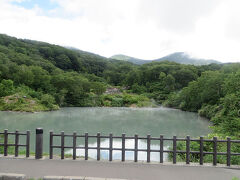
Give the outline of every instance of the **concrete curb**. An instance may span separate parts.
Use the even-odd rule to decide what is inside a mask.
[[[125,179],[118,179],[108,178],[104,178],[88,177],[72,176],[44,176],[43,180],[127,180]]]
[[[26,180],[26,175],[22,174],[16,174],[4,173],[0,173],[0,180]]]
[[[125,179],[121,179],[105,178],[88,177],[72,176],[45,176],[44,175],[43,180],[127,180]],[[22,174],[18,174],[4,173],[0,173],[0,180],[26,180],[26,175]]]

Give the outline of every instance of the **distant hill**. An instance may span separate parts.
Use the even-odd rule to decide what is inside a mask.
[[[111,59],[120,60],[131,62],[131,63],[140,65],[143,64],[151,62],[151,59],[150,61],[148,60],[144,60],[128,56],[119,54],[120,55],[115,55],[110,57]]]
[[[127,61],[132,63],[137,64],[139,65],[148,63],[153,62],[169,61],[178,63],[183,64],[203,65],[212,64],[210,63],[222,64],[218,61],[209,59],[203,59],[193,58],[191,57],[187,54],[183,52],[177,52],[170,54],[161,58],[153,60],[145,60],[139,59],[132,57],[119,54],[120,55],[115,55],[111,57],[109,57],[113,59]]]

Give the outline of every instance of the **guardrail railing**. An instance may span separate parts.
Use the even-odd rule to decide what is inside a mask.
[[[61,159],[65,159],[65,149],[72,149],[72,156],[73,160],[77,160],[77,150],[80,149],[84,150],[84,159],[88,161],[89,155],[89,150],[96,150],[96,159],[99,161],[101,158],[101,151],[108,151],[108,160],[113,162],[113,151],[121,151],[121,161],[125,161],[126,152],[133,152],[134,159],[132,160],[137,163],[139,160],[138,156],[140,152],[146,152],[146,160],[148,163],[151,162],[151,152],[159,153],[159,162],[162,163],[164,162],[164,152],[171,155],[173,164],[177,164],[177,155],[182,154],[185,159],[186,164],[190,164],[191,155],[197,155],[200,165],[204,165],[204,155],[212,155],[212,164],[217,166],[218,156],[226,156],[226,165],[230,167],[232,156],[240,156],[240,147],[238,151],[232,151],[232,145],[237,143],[240,146],[240,140],[233,140],[229,137],[224,140],[213,137],[213,139],[204,139],[204,137],[196,138],[190,138],[190,136],[186,136],[186,138],[177,138],[177,136],[173,136],[172,138],[167,138],[162,135],[158,137],[152,137],[150,134],[145,137],[139,136],[137,134],[133,136],[126,136],[126,134],[122,134],[121,136],[114,136],[112,133],[108,135],[102,135],[98,132],[97,135],[89,135],[88,133],[82,134],[78,134],[74,131],[73,134],[65,134],[64,131],[58,134],[51,131],[49,138],[49,158],[53,159],[53,149],[59,149],[60,153]],[[14,153],[15,157],[19,157],[19,147],[24,147],[26,151],[25,154],[28,158],[30,154],[30,131],[20,132],[17,130],[14,132],[9,132],[6,128],[4,132],[0,132],[0,138],[2,138],[0,145],[0,147],[3,147],[3,155],[8,156],[9,147],[14,147]],[[35,152],[35,159],[41,159],[43,152],[43,129],[37,127],[36,131]],[[225,143],[226,151],[224,152],[219,152],[218,147],[221,143]],[[190,147],[193,142],[199,143],[199,149],[194,151]],[[133,140],[134,144],[133,148],[126,147],[126,140]],[[121,147],[114,147],[113,144],[114,140],[121,140]],[[179,142],[184,142],[184,150],[178,150],[177,146]],[[139,147],[139,140],[144,140],[146,143],[146,148]],[[60,137],[60,144],[58,145],[54,144],[54,137]],[[104,146],[105,147],[100,146],[102,141],[108,139],[108,147]],[[20,136],[25,136],[25,144],[20,144],[19,142]],[[89,139],[94,139],[96,142],[96,146],[92,147],[89,142]],[[65,142],[66,137],[70,138],[72,142],[67,146]],[[171,144],[170,148],[164,150],[164,146],[167,142]],[[151,145],[157,144],[159,143],[159,149],[151,148]],[[206,146],[211,146],[212,151],[206,151],[204,150]],[[13,140],[9,140],[9,136],[13,136]]]
[[[66,149],[73,149],[73,160],[77,159],[76,153],[77,149],[82,149],[85,151],[84,156],[85,160],[88,160],[88,150],[92,149],[97,150],[97,160],[100,160],[100,151],[102,150],[109,151],[109,161],[113,161],[113,151],[116,150],[121,151],[121,160],[125,162],[125,155],[126,151],[130,151],[134,152],[134,162],[138,162],[138,152],[147,152],[147,162],[151,162],[151,152],[155,152],[160,153],[160,157],[159,162],[163,163],[164,159],[163,157],[163,153],[172,153],[172,161],[175,165],[177,161],[177,154],[186,154],[186,164],[190,164],[190,154],[199,154],[199,164],[203,165],[204,155],[212,155],[212,162],[214,166],[217,165],[217,155],[225,155],[227,158],[226,166],[231,166],[231,156],[239,156],[240,153],[235,153],[231,152],[231,147],[232,143],[240,143],[240,140],[231,140],[231,138],[227,138],[226,140],[220,140],[215,137],[212,139],[204,139],[202,136],[198,139],[191,139],[189,135],[185,138],[177,138],[177,136],[173,136],[173,138],[165,138],[162,134],[158,137],[151,137],[151,135],[147,135],[146,137],[139,137],[138,135],[132,136],[127,136],[123,133],[122,136],[113,136],[113,134],[109,134],[108,136],[97,133],[97,135],[90,135],[86,133],[82,135],[78,135],[75,131],[73,134],[65,134],[63,130],[60,134],[54,134],[51,130],[50,135],[49,158],[52,159],[53,157],[53,149],[55,148],[61,150],[61,159],[64,159],[65,157],[64,153]],[[227,148],[227,152],[217,152],[218,143],[226,143]],[[122,148],[113,148],[113,139],[120,139],[122,142]],[[199,151],[191,151],[190,146],[191,142],[199,142]],[[213,151],[211,152],[204,151],[204,142],[211,142]],[[147,144],[147,149],[140,149],[138,146],[138,140],[146,140]],[[182,141],[186,143],[186,150],[177,150],[177,142]],[[134,148],[125,148],[125,141],[130,139],[134,140]],[[151,141],[159,141],[160,145],[159,149],[151,149]],[[164,141],[172,142],[172,150],[168,149],[164,151]],[[97,143],[97,147],[93,147],[89,146],[89,138],[95,138]],[[109,147],[101,147],[101,139],[109,139]],[[65,146],[65,137],[72,137],[72,146]],[[56,136],[61,137],[61,145],[54,145],[54,137],[58,137]],[[77,138],[84,138],[84,146],[77,146],[76,141],[77,143]]]
[[[26,157],[29,157],[30,151],[30,131],[23,132],[19,132],[17,129],[15,132],[9,132],[6,128],[2,134],[0,131],[0,135],[4,136],[3,137],[3,143],[0,143],[0,148],[2,145],[3,149],[3,152],[4,156],[8,156],[8,148],[10,147],[14,147],[15,149],[15,157],[18,157],[19,155],[19,147],[25,147],[26,153],[25,152]],[[27,143],[23,144],[19,144],[19,140],[20,136],[25,136],[26,140],[24,141]],[[15,138],[15,142],[13,143],[12,144],[9,140],[9,136],[14,136]]]

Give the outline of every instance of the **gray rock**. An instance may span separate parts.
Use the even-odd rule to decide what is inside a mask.
[[[0,180],[26,180],[26,175],[22,174],[18,174],[6,173],[0,173]]]

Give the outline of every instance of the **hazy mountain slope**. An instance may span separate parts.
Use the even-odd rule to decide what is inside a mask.
[[[122,60],[131,62],[135,64],[142,64],[158,61],[158,62],[165,61],[169,61],[184,64],[202,65],[206,65],[208,64],[215,63],[220,64],[220,62],[215,60],[206,59],[202,59],[194,58],[191,57],[187,54],[183,52],[176,52],[158,59],[152,60],[144,60],[131,57],[123,55],[115,55],[111,57],[113,59]]]
[[[113,59],[127,61],[135,64],[139,64],[139,65],[151,62],[152,61],[139,59],[132,57],[119,54],[117,55],[116,55],[109,57]]]
[[[109,60],[108,58],[97,55],[93,53],[83,51],[76,49],[71,48],[67,48],[43,42],[36,41],[24,39],[19,39],[2,34],[0,34],[0,60],[6,58],[12,62],[18,65],[22,65],[24,64],[30,66],[30,65],[35,66],[40,66],[44,69],[50,72],[54,70],[55,68],[59,68],[65,71],[71,71],[71,70],[82,73],[94,74],[101,77],[103,76],[103,72],[107,69],[111,69],[116,64],[128,64],[133,65],[129,62],[117,61]],[[118,65],[115,66],[118,67]]]
[[[221,63],[215,60],[207,59],[203,59],[193,58],[191,57],[187,54],[183,52],[177,52],[172,54],[171,54],[161,58],[154,60],[155,61],[162,61],[166,60],[175,62],[183,64],[187,64],[200,65],[205,65],[209,64],[214,63],[220,64]]]

